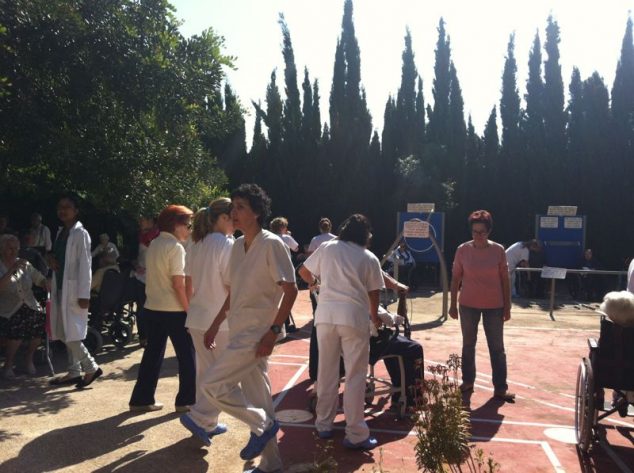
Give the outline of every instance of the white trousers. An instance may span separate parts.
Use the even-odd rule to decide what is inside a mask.
[[[65,342],[68,358],[68,372],[71,377],[81,376],[81,372],[88,373],[95,373],[99,367],[87,349],[81,341],[69,341]]]
[[[318,431],[332,430],[338,404],[339,359],[342,352],[346,373],[343,406],[346,423],[345,435],[347,439],[353,443],[364,442],[369,436],[369,429],[364,419],[365,399],[365,387],[366,377],[369,361],[369,334],[366,327],[364,331],[350,326],[327,324],[319,324],[317,334],[319,353],[316,416],[315,426]]]
[[[207,401],[217,409],[226,413],[243,422],[249,426],[251,432],[259,436],[273,424],[275,416],[272,400],[270,381],[268,375],[268,357],[256,358],[255,353],[256,341],[250,347],[235,347],[230,344],[215,361],[212,369],[205,373],[200,384],[200,391]],[[276,437],[269,441],[262,454],[258,468],[266,472],[273,471],[283,468]]]
[[[209,402],[202,389],[202,381],[208,371],[212,370],[216,361],[228,345],[229,331],[219,331],[215,339],[216,347],[212,350],[207,349],[204,345],[204,337],[205,331],[194,329],[188,329],[195,348],[196,358],[196,404],[190,408],[189,416],[200,426],[204,428],[208,432],[214,429],[218,423],[218,418],[220,411],[214,405]]]

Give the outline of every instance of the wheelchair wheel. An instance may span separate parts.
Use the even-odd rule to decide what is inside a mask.
[[[372,381],[370,382],[366,382],[365,398],[365,402],[367,405],[371,405],[374,399],[376,390],[376,386],[374,382]]]
[[[593,431],[596,421],[597,414],[594,397],[594,380],[592,366],[588,359],[583,358],[578,368],[576,392],[575,413],[575,427],[576,439],[578,447],[582,453],[586,453],[590,448],[593,437]]]
[[[122,321],[114,321],[109,328],[109,334],[111,338],[114,345],[119,348],[122,348],[129,343],[132,339],[132,329],[130,325],[126,322]]]
[[[103,338],[100,332],[96,329],[94,327],[88,326],[86,338],[83,341],[84,344],[93,357],[95,354],[99,353],[103,345]]]

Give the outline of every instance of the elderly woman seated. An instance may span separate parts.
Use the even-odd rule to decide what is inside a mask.
[[[105,273],[110,270],[113,270],[117,272],[120,272],[119,264],[118,266],[117,261],[118,254],[110,250],[108,250],[101,254],[101,262],[102,266],[97,269],[93,275],[91,282],[91,295],[96,295],[100,292],[104,277]]]
[[[44,331],[45,317],[32,291],[32,287],[34,283],[42,287],[46,287],[46,278],[27,261],[18,257],[20,246],[18,238],[13,235],[5,234],[0,237],[0,333],[7,338],[6,355],[5,364],[2,370],[3,378],[15,378],[13,368],[15,355],[23,340],[29,340],[25,368],[28,374],[35,374],[36,370],[33,360],[33,356],[41,341]]]

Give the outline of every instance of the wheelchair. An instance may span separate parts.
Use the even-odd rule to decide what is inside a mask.
[[[589,356],[581,360],[577,376],[575,410],[575,429],[577,445],[581,453],[586,453],[600,437],[599,422],[617,411],[621,417],[627,416],[629,406],[634,406],[634,395],[625,391],[634,391],[634,328],[628,328],[615,324],[602,314],[599,340],[588,338]],[[612,389],[615,394],[611,407],[605,407],[605,389]]]
[[[133,280],[129,276],[129,272],[110,270],[105,273],[99,294],[91,299],[90,305],[87,336],[84,342],[88,350],[93,354],[99,352],[103,345],[103,332],[106,331],[116,347],[123,348],[133,339],[133,328],[136,322],[135,300]]]

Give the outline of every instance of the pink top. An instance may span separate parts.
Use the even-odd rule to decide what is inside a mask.
[[[453,277],[462,279],[462,284],[459,296],[459,303],[467,307],[482,309],[502,308],[504,306],[502,277],[508,277],[508,267],[504,247],[499,244],[489,240],[486,248],[477,248],[473,246],[473,241],[463,243],[457,249],[453,265]]]

